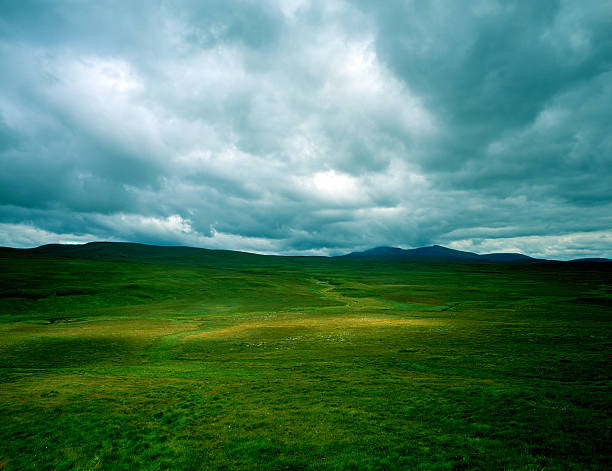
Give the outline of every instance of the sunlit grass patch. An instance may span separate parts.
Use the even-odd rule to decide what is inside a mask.
[[[306,329],[318,331],[336,331],[340,329],[358,329],[415,326],[438,326],[443,325],[445,321],[438,319],[425,319],[421,318],[415,319],[388,318],[364,316],[341,316],[313,317],[287,319],[283,316],[274,320],[269,319],[256,321],[244,321],[230,327],[213,329],[188,335],[185,339],[241,336],[252,331],[264,332],[270,330],[285,329],[291,331],[295,329]]]

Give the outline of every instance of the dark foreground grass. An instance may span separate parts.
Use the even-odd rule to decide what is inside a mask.
[[[611,359],[612,270],[606,265],[546,264],[528,265],[405,263],[255,257],[187,263],[168,260],[144,264],[129,260],[120,262],[51,258],[5,251],[0,262],[0,469],[39,469],[441,469],[609,469],[611,465],[612,398]]]

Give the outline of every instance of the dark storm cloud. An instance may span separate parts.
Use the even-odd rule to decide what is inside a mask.
[[[445,174],[439,183],[445,186],[490,189],[499,196],[512,193],[516,186],[540,185],[563,186],[566,178],[579,175],[595,185],[602,172],[610,176],[612,162],[609,132],[611,93],[612,35],[612,8],[605,2],[582,3],[548,1],[544,2],[472,2],[468,5],[455,2],[397,2],[370,12],[377,18],[377,50],[380,56],[444,123],[444,133],[419,159],[420,166],[430,172]]]
[[[0,186],[0,245],[26,246],[59,241],[118,240],[195,245],[279,253],[332,253],[384,244],[410,246],[440,243],[476,251],[516,250],[547,257],[612,256],[612,138],[609,131],[612,120],[612,9],[604,2],[336,2],[331,1],[207,1],[3,2],[0,6]]]

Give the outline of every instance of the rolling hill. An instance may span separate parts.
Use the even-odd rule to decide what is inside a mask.
[[[174,265],[235,265],[247,262],[253,264],[276,264],[291,261],[303,263],[307,260],[325,260],[332,261],[337,259],[379,261],[422,261],[488,263],[532,263],[553,262],[550,260],[535,258],[519,253],[500,253],[480,254],[452,249],[438,245],[408,249],[395,247],[383,246],[332,257],[310,256],[289,256],[265,255],[229,250],[218,250],[181,246],[163,246],[122,242],[92,242],[84,244],[49,244],[29,249],[19,249],[0,247],[0,257],[10,254],[11,257],[22,255],[45,257],[73,258],[106,261],[128,261],[142,263],[159,263]],[[571,262],[598,263],[612,262],[609,258],[584,258],[568,261]]]
[[[469,262],[541,262],[546,260],[537,259],[518,253],[496,253],[481,255],[471,252],[461,251],[452,249],[438,245],[427,246],[413,249],[404,249],[393,247],[379,247],[359,252],[353,252],[339,257],[344,258],[374,260],[406,260],[423,261],[427,260],[436,261]]]

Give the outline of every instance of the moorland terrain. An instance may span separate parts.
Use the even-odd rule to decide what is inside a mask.
[[[7,470],[38,469],[271,469],[441,469],[609,469],[612,463],[612,263],[478,263],[471,261],[263,256],[236,252],[112,243],[48,247],[30,250],[0,249],[0,468]]]

